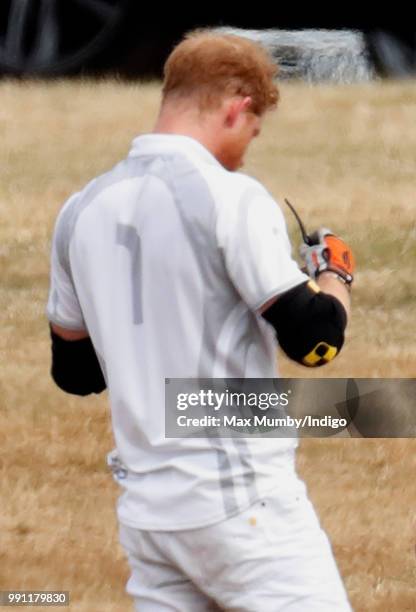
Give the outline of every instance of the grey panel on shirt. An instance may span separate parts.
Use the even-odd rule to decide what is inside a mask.
[[[176,205],[189,241],[192,247],[204,280],[204,292],[203,336],[201,353],[198,368],[198,377],[203,378],[210,378],[214,375],[212,369],[215,359],[216,343],[226,319],[237,305],[241,302],[241,298],[228,276],[221,249],[219,249],[216,236],[216,209],[209,187],[193,165],[184,156],[166,157],[169,170],[169,188],[173,190]],[[235,496],[231,462],[226,449],[222,446],[220,438],[210,440],[217,453],[220,477],[220,482],[226,514],[230,516],[238,512],[238,503]],[[236,444],[240,462],[244,471],[249,500],[256,496],[255,473],[251,466],[248,445],[244,444]],[[254,323],[254,329],[258,326]]]

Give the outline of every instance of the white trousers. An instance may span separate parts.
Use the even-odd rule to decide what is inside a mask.
[[[180,531],[144,531],[120,524],[120,540],[127,553],[132,573],[127,585],[127,591],[133,598],[138,612],[204,612],[219,610],[246,612],[346,612],[351,610],[327,537],[321,528],[315,512],[307,496],[305,484],[297,477],[258,501],[247,510],[231,518],[207,527]]]

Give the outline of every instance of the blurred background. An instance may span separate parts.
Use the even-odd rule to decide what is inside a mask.
[[[362,33],[369,60],[378,73],[391,76],[403,76],[416,73],[416,28],[409,8],[379,6],[366,10],[344,4],[333,7],[314,2],[313,9],[289,3],[275,8],[266,7],[264,3],[254,7],[227,8],[214,5],[193,7],[178,3],[153,6],[132,0],[2,0],[0,7],[0,73],[26,76],[42,76],[114,72],[130,77],[160,75],[164,61],[173,45],[186,31],[198,27],[214,27],[229,26],[249,29],[294,31],[323,29],[330,30],[354,30]]]

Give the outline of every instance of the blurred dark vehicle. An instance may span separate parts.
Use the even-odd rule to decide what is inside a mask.
[[[314,5],[313,10],[297,6],[283,6],[266,12],[260,7],[232,9],[198,8],[198,14],[190,7],[171,3],[167,5],[143,3],[138,0],[0,0],[0,73],[17,76],[52,76],[56,75],[117,73],[126,77],[159,76],[165,59],[173,46],[187,30],[197,27],[228,25],[253,29],[276,28],[282,29],[339,28],[357,29],[365,32],[369,53],[379,71],[385,75],[406,76],[416,73],[415,27],[394,27],[391,18],[384,21],[366,20],[341,6],[332,15],[330,9]]]

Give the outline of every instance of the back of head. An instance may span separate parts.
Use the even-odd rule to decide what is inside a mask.
[[[262,46],[240,36],[219,34],[213,31],[200,30],[190,33],[174,49],[166,62],[164,70],[163,101],[174,97],[184,100],[189,98],[196,99],[201,110],[213,110],[221,105],[222,100],[229,96],[252,97],[251,111],[259,115],[276,106],[279,98],[278,88],[274,80],[278,70],[270,55]]]

